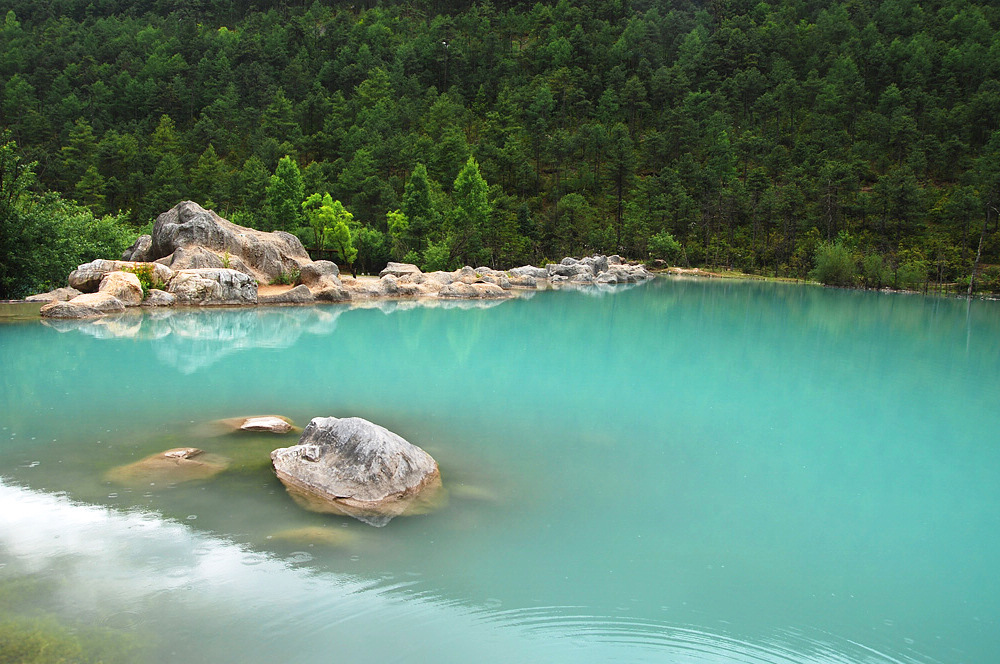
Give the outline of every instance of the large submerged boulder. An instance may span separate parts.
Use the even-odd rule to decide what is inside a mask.
[[[298,504],[313,511],[347,515],[377,527],[385,526],[395,516],[423,511],[429,508],[438,496],[441,485],[439,469],[434,459],[423,450],[384,428],[361,418],[320,417],[313,419],[305,429],[298,445],[274,450],[271,454],[272,463],[278,477]]]
[[[264,283],[268,283],[280,274],[288,274],[300,269],[311,261],[300,241],[292,234],[283,231],[265,232],[236,225],[191,201],[184,201],[157,217],[151,237],[147,240],[140,238],[122,257],[127,260],[146,261],[158,261],[176,270],[185,269],[232,267],[246,273]]]

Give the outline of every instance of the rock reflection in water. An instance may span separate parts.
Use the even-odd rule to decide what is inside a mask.
[[[333,332],[341,315],[353,309],[377,309],[386,315],[421,308],[481,310],[501,305],[509,300],[373,300],[359,303],[355,306],[261,307],[242,309],[188,309],[141,312],[128,311],[121,314],[86,320],[42,319],[43,324],[63,333],[76,332],[102,339],[117,338],[131,338],[156,341],[152,351],[160,361],[179,370],[182,374],[191,374],[215,364],[226,356],[253,348],[289,348],[304,334],[323,336]]]
[[[228,355],[252,348],[289,348],[304,334],[328,335],[336,328],[338,318],[347,309],[339,307],[300,307],[294,308],[259,308],[235,310],[179,310],[109,316],[94,320],[71,320],[43,319],[42,323],[61,332],[77,332],[100,338],[132,338],[157,341],[152,349],[159,360],[185,374],[190,374],[214,364]]]

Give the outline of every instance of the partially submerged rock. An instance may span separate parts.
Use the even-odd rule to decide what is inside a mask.
[[[283,530],[270,535],[269,539],[275,542],[299,545],[318,545],[337,548],[352,544],[358,538],[354,533],[343,528],[336,528],[320,526],[307,526],[303,527]]]
[[[393,517],[427,510],[441,489],[440,475],[437,464],[428,453],[387,429],[360,418],[342,418],[329,417],[313,419],[305,429],[298,445],[274,450],[271,457],[275,472],[297,503],[310,510],[351,516],[376,527],[385,526]]]
[[[176,302],[176,296],[160,289],[150,289],[142,303],[142,306],[149,307],[164,307],[173,306]]]
[[[168,292],[173,294],[181,304],[207,305],[236,305],[257,303],[257,282],[247,274],[236,270],[223,268],[204,268],[177,271],[168,286]]]
[[[215,421],[213,424],[226,432],[266,432],[278,434],[283,434],[295,431],[301,431],[290,418],[277,415],[258,415],[252,416],[228,418]]]
[[[208,479],[225,470],[229,464],[229,460],[222,456],[208,453],[193,447],[175,448],[149,456],[134,463],[114,468],[106,473],[105,480],[128,486],[135,486],[164,483],[171,484]]]
[[[42,306],[40,312],[43,317],[60,318],[86,318],[99,317],[111,313],[122,313],[125,309],[124,304],[111,294],[99,292],[82,294],[68,301],[54,301]]]
[[[474,299],[493,299],[511,297],[510,293],[499,286],[495,284],[483,282],[466,283],[461,281],[457,281],[441,288],[437,296],[441,298]]]
[[[266,432],[282,434],[292,431],[294,427],[290,422],[282,418],[270,416],[247,418],[240,427],[240,431],[261,432]]]
[[[24,299],[29,302],[42,302],[67,301],[77,296],[82,294],[82,292],[72,287],[61,287],[48,292],[29,296]]]

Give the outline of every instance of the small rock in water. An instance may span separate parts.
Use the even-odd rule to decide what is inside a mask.
[[[152,455],[134,463],[114,468],[106,473],[105,480],[128,486],[160,482],[175,483],[208,479],[225,470],[229,465],[229,460],[219,455],[207,453],[197,448],[186,447],[172,449]]]
[[[293,429],[293,425],[284,419],[273,416],[264,416],[247,418],[240,427],[241,431],[269,432],[282,434],[287,433]]]
[[[290,418],[279,415],[256,415],[222,419],[211,422],[208,428],[216,433],[249,432],[266,432],[278,434],[301,431]]]
[[[269,538],[273,541],[301,545],[315,544],[332,547],[340,547],[348,545],[355,541],[356,536],[352,533],[343,529],[318,526],[307,526],[305,527],[288,529],[275,533]]]

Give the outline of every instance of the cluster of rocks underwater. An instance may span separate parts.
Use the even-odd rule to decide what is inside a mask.
[[[228,419],[216,423],[235,432],[302,433],[298,444],[273,450],[270,455],[274,471],[296,503],[309,511],[353,517],[372,526],[382,527],[397,516],[427,512],[439,505],[443,496],[438,464],[427,452],[387,429],[361,418],[316,417],[302,431],[286,418],[272,415]],[[125,486],[145,486],[152,482],[180,483],[211,478],[229,468],[229,458],[192,447],[179,447],[154,454],[132,463],[109,470],[105,475],[106,481]]]
[[[318,302],[350,302],[389,298],[439,298],[445,300],[483,300],[511,298],[516,290],[530,290],[567,285],[582,286],[634,283],[654,277],[644,266],[625,262],[618,256],[592,256],[581,259],[569,258],[544,267],[524,266],[505,271],[467,266],[452,272],[422,272],[416,265],[390,262],[377,278],[343,277],[335,263],[323,260],[313,261],[296,236],[282,231],[266,232],[239,226],[189,200],[158,216],[151,235],[143,235],[117,260],[100,259],[78,266],[68,277],[69,286],[26,298],[30,301],[43,301],[41,316],[51,318],[93,318],[121,312],[130,307],[209,306],[240,306],[264,304],[310,304]],[[298,285],[279,293],[260,294],[258,286],[292,278]]]

